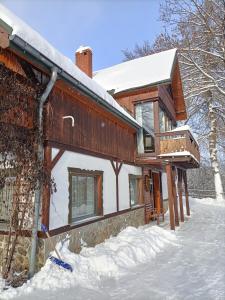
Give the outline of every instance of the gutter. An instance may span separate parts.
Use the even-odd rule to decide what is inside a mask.
[[[73,77],[58,66],[48,58],[42,54],[32,46],[16,35],[10,35],[9,40],[10,38],[10,46],[13,46],[22,50],[23,55],[27,53],[33,58],[43,65],[45,67],[52,69],[53,67],[57,67],[59,71],[58,73],[58,77],[64,80],[69,83],[76,88],[81,92],[90,97],[96,102],[115,115],[124,121],[125,121],[131,125],[136,129],[138,129],[142,127],[118,110],[111,105],[105,100],[98,95],[87,87],[82,83]]]
[[[35,191],[34,206],[34,223],[32,229],[31,245],[31,249],[29,267],[29,277],[33,277],[33,276],[35,272],[36,261],[37,245],[38,239],[37,234],[39,227],[40,206],[42,194],[42,183],[40,179],[38,179],[37,182],[37,186]],[[43,136],[43,107],[49,95],[52,90],[57,79],[57,74],[58,70],[55,66],[51,70],[51,77],[45,90],[41,96],[39,100],[38,117],[38,128],[39,132],[38,143],[38,160],[42,166],[44,159],[44,150],[42,138]]]

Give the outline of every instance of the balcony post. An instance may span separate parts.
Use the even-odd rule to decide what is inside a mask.
[[[183,173],[183,178],[185,190],[186,206],[186,210],[187,216],[190,216],[190,212],[189,201],[189,197],[187,183],[187,177],[186,170],[184,170]]]
[[[175,221],[175,225],[178,226],[179,226],[179,217],[178,208],[177,197],[176,182],[175,183],[176,170],[174,166],[172,169],[172,181],[173,191],[174,207]]]
[[[174,210],[173,190],[172,177],[172,168],[170,163],[166,164],[167,181],[168,191],[168,200],[169,210],[170,222],[170,226],[171,230],[175,230]]]
[[[181,222],[184,222],[184,214],[183,207],[182,192],[182,170],[178,168],[178,192],[179,198],[180,214],[180,218]]]

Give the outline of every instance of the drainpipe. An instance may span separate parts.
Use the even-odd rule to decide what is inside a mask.
[[[41,201],[42,193],[42,183],[38,178],[37,184],[36,191],[35,189],[34,210],[34,222],[32,230],[31,249],[29,268],[29,277],[33,277],[35,270],[36,261],[37,245],[38,239],[37,234],[39,226],[40,205]],[[38,128],[39,132],[38,145],[38,160],[40,161],[41,165],[43,164],[44,156],[44,149],[42,140],[43,132],[43,107],[57,79],[57,69],[58,68],[54,67],[51,70],[51,77],[45,90],[41,96],[39,100],[38,119]]]

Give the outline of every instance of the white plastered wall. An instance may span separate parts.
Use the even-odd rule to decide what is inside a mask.
[[[134,166],[125,164],[123,164],[121,170],[119,174],[119,209],[121,210],[125,209],[130,208],[130,203],[129,178],[129,174],[136,175],[142,175],[142,169],[139,167]]]
[[[167,180],[167,176],[165,172],[163,172],[162,175],[162,188],[163,200],[166,199],[168,199],[168,193]]]
[[[68,224],[69,190],[69,185],[68,168],[77,168],[94,171],[96,170],[103,171],[103,211],[104,215],[116,212],[116,179],[114,171],[109,160],[104,159],[78,153],[67,151],[66,150],[60,159],[52,170],[52,177],[56,184],[57,192],[51,196],[50,207],[50,229],[57,228]],[[119,209],[121,210],[129,208],[129,185],[128,174],[141,175],[141,168],[129,165],[123,164],[119,176],[119,200],[120,198]],[[57,151],[53,147],[52,152],[53,156]]]

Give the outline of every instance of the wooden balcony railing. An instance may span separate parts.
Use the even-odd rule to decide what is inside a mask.
[[[182,156],[192,156],[198,163],[200,160],[200,156],[199,147],[193,136],[189,130],[182,130],[178,131],[170,131],[162,133],[156,133],[156,155],[159,156],[172,156],[170,157],[176,156],[180,157]],[[183,155],[182,154],[183,151]]]

